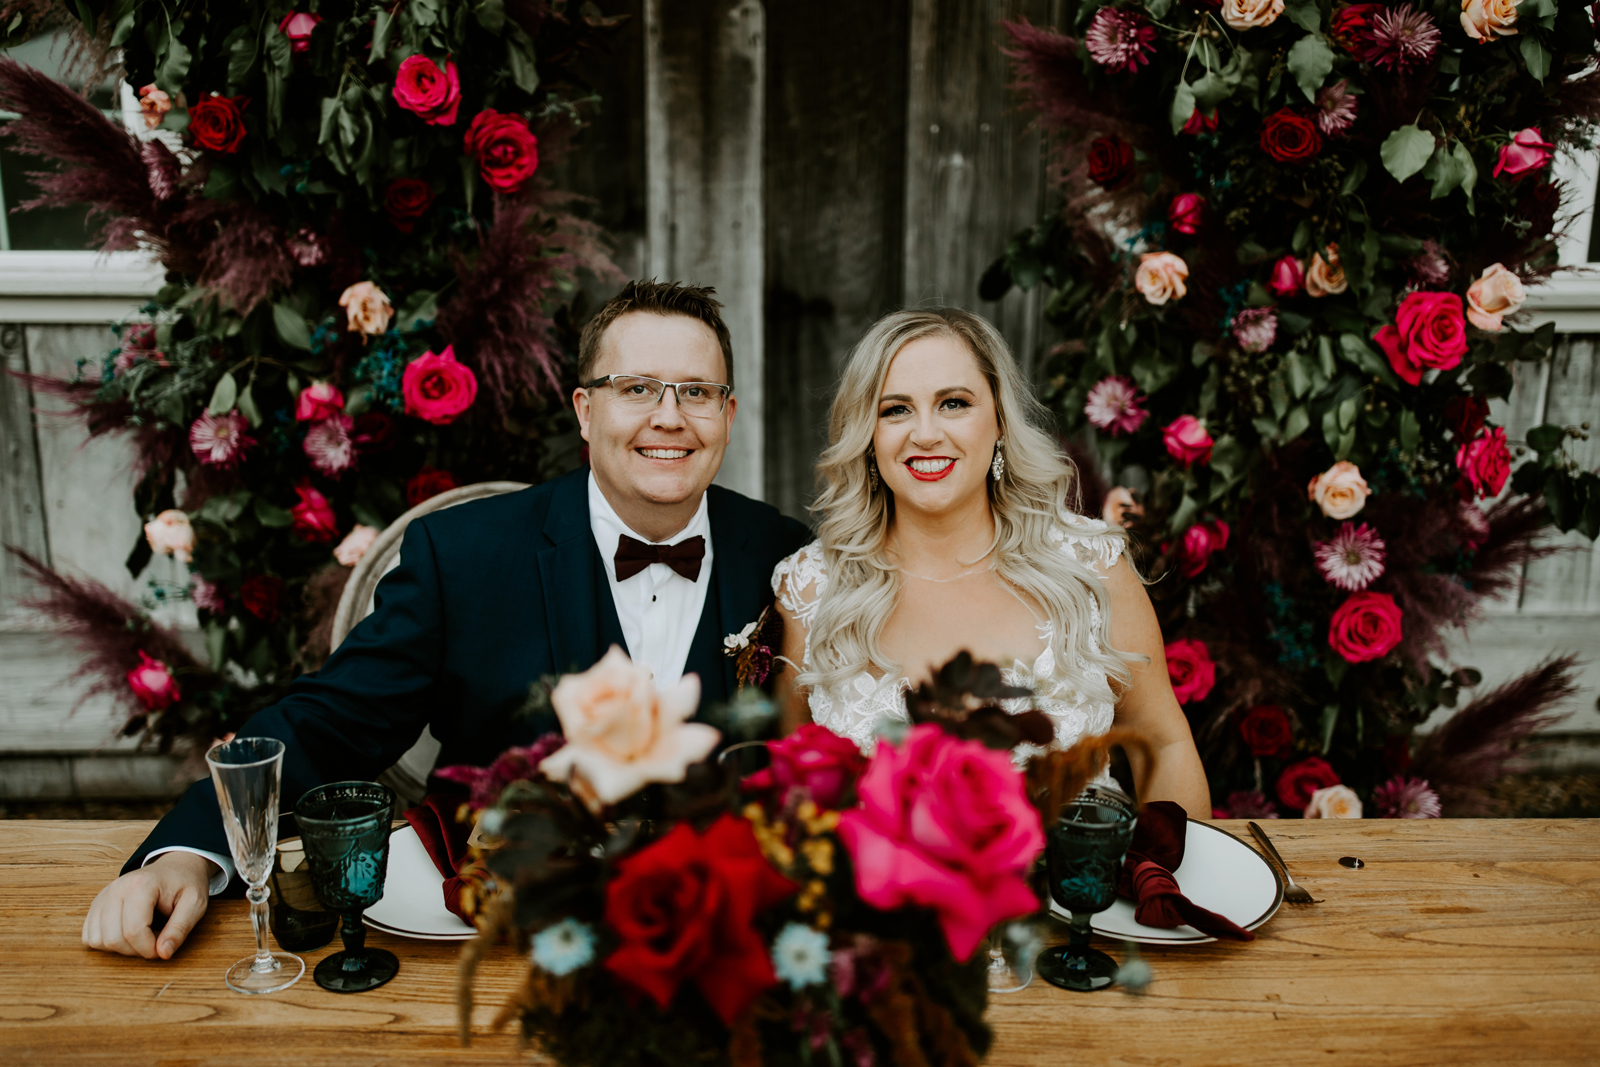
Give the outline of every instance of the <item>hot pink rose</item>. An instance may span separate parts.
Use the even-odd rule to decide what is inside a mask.
[[[302,481],[295,490],[301,501],[290,509],[293,522],[293,529],[305,541],[315,543],[326,543],[338,539],[339,534],[336,517],[331,505],[324,495],[310,485],[309,481]]]
[[[1205,202],[1200,195],[1192,193],[1181,193],[1173,198],[1169,207],[1169,223],[1175,232],[1188,235],[1195,234],[1201,225]]]
[[[1456,455],[1456,462],[1460,470],[1463,496],[1493,497],[1499,494],[1510,474],[1511,458],[1504,429],[1496,427],[1479,437],[1462,445]]]
[[[527,119],[520,115],[485,109],[473,118],[464,140],[465,151],[477,161],[480,174],[488,185],[499,193],[510,194],[519,191],[538,169],[538,140],[531,130]]]
[[[1412,385],[1419,385],[1426,370],[1433,368],[1448,370],[1458,366],[1468,349],[1463,303],[1460,297],[1453,293],[1414,291],[1403,297],[1396,314],[1396,324],[1383,326],[1372,337],[1383,350],[1397,375]]]
[[[1380,659],[1394,649],[1402,640],[1402,613],[1390,594],[1365,591],[1352,594],[1334,613],[1330,622],[1329,645],[1349,662],[1357,663]]]
[[[442,72],[434,61],[420,54],[407,57],[398,68],[392,94],[400,106],[416,114],[428,124],[441,125],[453,125],[457,119],[460,97],[459,77],[455,64],[447,58]]]
[[[340,390],[330,382],[318,381],[300,391],[296,409],[296,419],[300,421],[311,421],[329,418],[342,413],[344,406],[344,399]]]
[[[1163,430],[1163,440],[1169,455],[1187,467],[1197,461],[1204,463],[1210,463],[1214,442],[1202,423],[1192,415],[1182,415]]]
[[[1179,563],[1180,571],[1184,577],[1194,578],[1204,571],[1212,554],[1226,547],[1230,531],[1228,524],[1219,519],[1209,522],[1192,525],[1185,533],[1179,546]]]
[[[1511,142],[1501,148],[1492,175],[1498,177],[1504,174],[1514,179],[1539,170],[1548,165],[1554,154],[1554,145],[1543,141],[1540,131],[1536,126],[1517,131]]]
[[[1165,656],[1170,679],[1175,697],[1182,704],[1206,698],[1215,685],[1215,667],[1205,642],[1194,639],[1178,639],[1165,645]]]
[[[452,346],[448,346],[440,353],[426,352],[406,366],[401,383],[406,413],[438,425],[449,424],[472,404],[476,396],[477,382],[471,370],[456,360]]]
[[[293,54],[302,54],[309,50],[313,31],[322,20],[321,16],[313,13],[293,11],[286,15],[280,22],[278,28],[290,41]]]
[[[913,727],[901,746],[882,741],[858,784],[859,806],[841,814],[838,835],[852,856],[858,894],[868,904],[883,911],[911,905],[935,910],[953,956],[965,962],[995,923],[1036,911],[1038,904],[1025,876],[1045,844],[1037,813],[1027,799],[1022,778],[1005,752],[990,749],[978,742],[957,740],[932,723]]]
[[[1302,290],[1304,283],[1304,270],[1298,259],[1291,255],[1285,255],[1275,262],[1268,286],[1273,294],[1281,298],[1296,295]]]
[[[867,761],[854,742],[816,723],[807,723],[790,735],[767,746],[771,762],[769,767],[746,777],[743,781],[744,788],[754,791],[775,790],[781,802],[793,788],[804,788],[816,803],[823,808],[836,808],[844,794],[866,767]]]
[[[158,712],[181,700],[180,688],[164,662],[150,658],[143,650],[139,650],[140,664],[126,674],[129,687],[147,711]]]

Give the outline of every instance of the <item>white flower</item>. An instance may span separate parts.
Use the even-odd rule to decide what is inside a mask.
[[[782,929],[772,945],[772,959],[777,976],[795,990],[825,982],[830,955],[827,935],[807,925],[791,922]]]
[[[535,964],[554,975],[563,976],[589,964],[595,958],[595,937],[592,928],[587,924],[571,918],[566,918],[543,929],[532,940],[531,958]]]
[[[1340,784],[1316,790],[1313,794],[1304,813],[1305,818],[1344,819],[1359,819],[1363,817],[1362,803],[1356,793],[1347,786]]]
[[[724,639],[724,646],[728,649],[743,649],[749,646],[759,619],[746,625],[739,633],[727,635]]]

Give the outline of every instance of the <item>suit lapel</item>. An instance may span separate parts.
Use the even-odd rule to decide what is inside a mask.
[[[732,521],[725,504],[724,491],[714,486],[709,489],[710,499],[708,514],[714,544],[713,583],[707,598],[707,616],[714,596],[717,608],[715,623],[720,631],[713,635],[713,653],[720,658],[728,699],[738,690],[735,661],[722,653],[722,639],[726,634],[736,632],[756,619],[764,603],[760,584],[769,577],[761,572],[760,562],[749,552],[749,532]],[[695,649],[700,647],[700,635],[696,634]],[[703,616],[701,630],[705,629],[706,621]]]
[[[542,534],[547,544],[536,553],[543,595],[547,631],[550,641],[552,670],[558,674],[590,668],[604,651],[598,647],[600,589],[596,586],[595,549],[590,526],[586,478],[570,477],[553,493]],[[603,591],[609,604],[609,588]]]

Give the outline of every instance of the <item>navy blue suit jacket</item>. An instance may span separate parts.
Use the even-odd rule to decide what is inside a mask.
[[[519,716],[532,684],[543,676],[588,669],[612,643],[626,646],[590,525],[586,467],[528,490],[463,504],[418,518],[406,529],[399,565],[378,584],[375,611],[355,627],[320,670],[297,679],[282,700],[246,721],[239,736],[274,737],[286,742],[280,805],[288,811],[305,791],[330,781],[371,780],[405,754],[427,725],[441,745],[438,764],[486,765],[510,745],[523,745],[558,726],[553,716]],[[755,620],[772,598],[769,580],[775,564],[809,540],[807,528],[769,506],[713,485],[707,493],[714,556],[707,595],[685,668],[702,679],[703,706],[726,701],[736,689],[733,661],[723,653],[722,638]],[[228,855],[228,847],[210,778],[195,782],[123,867],[124,873],[140,866],[149,851],[177,844]]]

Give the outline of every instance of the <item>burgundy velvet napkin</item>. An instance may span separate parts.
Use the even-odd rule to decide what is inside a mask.
[[[1142,924],[1155,927],[1172,928],[1185,924],[1214,937],[1251,941],[1255,935],[1223,916],[1198,906],[1182,894],[1172,874],[1182,863],[1186,843],[1187,815],[1181,806],[1173,802],[1157,801],[1145,804],[1140,810],[1132,843],[1125,858],[1118,885],[1118,894],[1136,902],[1136,919]]]
[[[443,895],[446,908],[470,924],[474,921],[463,911],[460,900],[462,882],[456,873],[470,858],[467,842],[471,832],[471,825],[455,821],[455,813],[462,800],[460,795],[434,793],[427,796],[421,805],[405,810],[404,817],[416,831],[427,852],[444,878]]]

